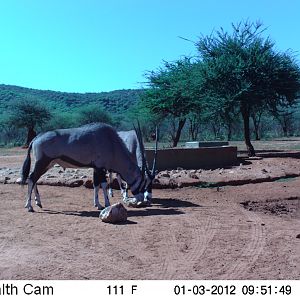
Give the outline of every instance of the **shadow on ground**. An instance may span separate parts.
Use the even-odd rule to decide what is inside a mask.
[[[174,207],[172,208],[189,207],[200,207],[201,205],[196,204],[192,202],[185,200],[176,199],[172,198],[154,198],[152,201],[153,204],[157,204],[161,207],[166,208]]]

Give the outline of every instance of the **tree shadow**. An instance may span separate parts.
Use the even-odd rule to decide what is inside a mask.
[[[99,215],[100,211],[58,211],[46,209],[43,209],[43,211],[39,211],[38,213],[50,214],[57,215],[63,215],[81,217],[86,217],[95,218],[99,218]],[[115,225],[124,225],[137,224],[137,222],[136,222],[128,220],[127,221],[118,223],[113,224]]]
[[[174,207],[172,208],[187,207],[201,207],[201,205],[196,204],[192,202],[185,200],[176,199],[172,198],[153,198],[152,202],[153,204],[157,204],[161,207],[166,208]]]
[[[266,158],[300,158],[300,152],[298,149],[294,149],[294,150],[255,150],[257,157]],[[247,151],[245,150],[241,151],[238,151],[240,155],[241,154],[247,154]],[[240,159],[249,159],[249,157],[245,156],[247,157],[240,157]],[[291,151],[293,152],[288,152]]]
[[[145,209],[141,209],[129,210],[127,213],[129,218],[130,217],[141,217],[139,216],[145,217],[150,216],[169,215],[178,215],[185,214],[185,213],[176,209],[171,209],[173,208],[167,209],[151,208],[147,208]]]
[[[59,215],[67,215],[83,217],[88,217],[99,218],[99,211],[59,211],[47,209],[42,209],[44,210],[37,212],[40,213]]]
[[[190,207],[200,207],[202,206],[189,201],[171,198],[153,198],[153,207],[144,207],[133,209],[129,209],[127,212],[128,217],[152,216],[167,215],[179,215],[186,213],[177,209],[179,208]],[[37,213],[58,215],[62,215],[79,217],[98,218],[100,211],[96,210],[92,211],[59,211],[47,209],[43,209],[42,211],[37,211]],[[137,224],[137,222],[128,220],[125,222],[116,223],[115,225],[124,225]]]

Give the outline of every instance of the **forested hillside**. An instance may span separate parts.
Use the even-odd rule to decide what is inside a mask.
[[[62,111],[67,111],[71,108],[81,107],[84,105],[95,104],[99,104],[103,110],[107,110],[113,114],[119,114],[137,102],[139,98],[140,90],[118,90],[109,92],[91,93],[75,93],[59,92],[47,90],[40,90],[9,85],[0,84],[0,107],[1,111],[6,110],[14,100],[28,98],[37,100],[43,103],[47,106],[53,109],[58,109]]]
[[[10,85],[0,84],[0,145],[18,145],[23,144],[26,139],[26,130],[28,131],[27,136],[27,140],[36,132],[61,128],[75,127],[87,123],[98,121],[109,123],[119,128],[123,128],[127,129],[132,127],[132,122],[129,115],[130,108],[134,107],[139,100],[139,96],[143,90],[118,90],[109,92],[93,93],[72,93],[33,89]]]
[[[37,101],[49,110],[51,114],[51,119],[42,126],[36,128],[38,132],[51,129],[77,126],[82,122],[79,118],[83,115],[90,115],[91,118],[103,118],[91,113],[96,108],[103,110],[111,119],[112,123],[119,129],[124,130],[132,128],[133,121],[137,115],[142,123],[145,136],[153,130],[153,121],[150,115],[142,115],[136,106],[144,90],[119,90],[110,92],[94,93],[75,93],[59,92],[47,90],[40,90],[0,84],[0,145],[21,145],[24,143],[26,136],[25,128],[16,128],[6,121],[14,108],[14,104],[25,99],[28,103]],[[266,114],[262,115],[259,132],[261,138],[271,138],[288,135],[289,136],[298,136],[300,128],[300,101],[291,111],[292,114],[288,113],[282,117],[277,119],[270,115]],[[199,118],[197,123],[199,140],[214,140],[219,139],[224,140],[228,139],[228,134],[225,126],[219,119],[203,118]],[[172,120],[165,118],[161,125],[161,130],[160,137],[165,141],[171,141],[170,137],[172,133]],[[238,117],[233,124],[232,133],[232,139],[238,140],[243,138],[242,127],[242,120]],[[183,130],[182,140],[192,140],[190,129],[192,124],[192,118]],[[253,124],[251,124],[253,138],[255,138]],[[288,133],[282,132],[286,126]]]

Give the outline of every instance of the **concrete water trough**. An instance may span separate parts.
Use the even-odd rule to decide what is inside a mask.
[[[229,166],[236,165],[238,161],[237,158],[237,147],[233,146],[221,146],[219,147],[212,147],[190,148],[177,148],[159,149],[157,156],[157,168],[159,171],[164,170],[169,170],[176,169],[180,167],[184,169],[203,169],[220,168]],[[151,167],[153,161],[154,153],[154,149],[146,149],[146,157]]]
[[[194,141],[190,142],[186,142],[185,145],[186,148],[196,148],[209,147],[213,147],[228,146],[229,144],[228,142],[224,141],[207,141],[203,142],[199,141]]]

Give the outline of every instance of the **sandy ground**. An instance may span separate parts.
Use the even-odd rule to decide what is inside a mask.
[[[207,188],[193,187],[154,190],[155,198],[151,207],[135,209],[128,208],[128,223],[116,225],[103,223],[98,217],[99,213],[92,205],[93,191],[82,186],[75,188],[43,185],[39,188],[42,199],[43,209],[35,208],[36,213],[28,213],[24,207],[26,189],[14,184],[0,184],[0,279],[300,279],[300,176],[271,182]],[[251,165],[272,173],[272,166],[280,166],[281,170],[286,174],[299,167],[299,159],[291,158],[274,158],[257,161]],[[24,156],[17,155],[0,157],[0,167],[19,168]],[[249,176],[249,165],[245,166],[239,177]],[[211,183],[221,170],[211,170]],[[116,190],[112,203],[120,201]]]

